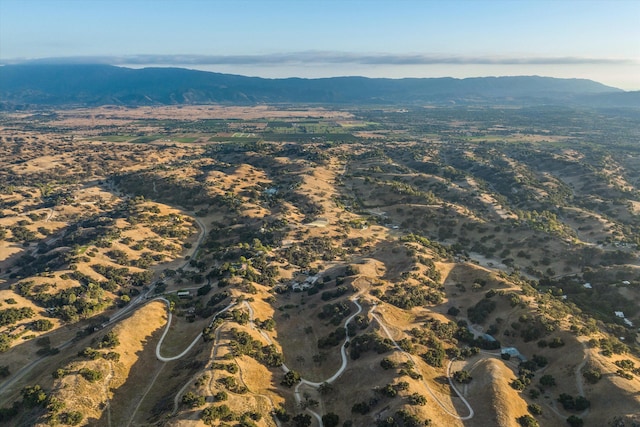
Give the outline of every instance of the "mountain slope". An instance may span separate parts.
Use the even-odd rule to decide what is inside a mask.
[[[134,69],[104,65],[11,65],[0,67],[0,100],[5,107],[18,104],[55,105],[93,105],[116,104],[133,105],[219,103],[267,103],[290,102],[323,103],[382,103],[489,104],[502,103],[524,104],[589,102],[591,96],[598,96],[598,103],[615,106],[616,98],[608,102],[610,94],[619,95],[624,91],[585,79],[561,79],[533,76],[469,78],[465,79],[437,78],[376,79],[360,77],[341,77],[317,79],[288,78],[284,79],[266,79],[175,68],[156,68]]]

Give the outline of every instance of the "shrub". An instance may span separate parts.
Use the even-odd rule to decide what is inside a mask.
[[[381,367],[386,370],[395,368],[398,366],[397,362],[394,361],[387,357],[385,357],[381,360],[380,365]]]
[[[510,384],[510,386],[516,390],[521,391],[525,389],[526,385],[521,379],[514,379]]]
[[[495,301],[488,299],[481,299],[476,305],[472,307],[467,310],[468,316],[472,323],[475,323],[479,324],[484,322],[489,315],[496,307]]]
[[[101,353],[94,349],[90,347],[86,347],[85,349],[80,351],[77,356],[83,357],[94,360],[98,359],[101,355]]]
[[[472,377],[469,372],[465,370],[460,370],[462,371],[456,371],[453,375],[454,380],[459,383],[464,384],[468,384],[472,379]]]
[[[409,404],[411,405],[418,406],[422,406],[426,405],[427,401],[427,400],[424,396],[417,393],[412,393],[408,398]]]
[[[193,408],[197,407],[204,406],[206,402],[206,398],[203,396],[198,395],[192,392],[188,392],[182,396],[182,403],[187,405]]]
[[[84,417],[84,416],[81,412],[77,411],[72,411],[65,413],[60,417],[61,421],[65,424],[72,425],[76,425],[80,424]]]
[[[105,360],[109,360],[117,362],[120,358],[120,354],[116,352],[112,351],[105,353],[102,356]]]
[[[575,403],[575,408],[577,411],[581,411],[585,410],[590,407],[590,401],[584,397],[582,396],[577,396],[574,401]]]
[[[52,373],[53,378],[58,379],[63,377],[68,374],[68,371],[64,370],[66,369],[58,368],[57,370]]]
[[[221,392],[217,392],[213,397],[214,397],[214,401],[218,402],[219,401],[224,401],[228,400],[228,394],[224,391],[219,391]]]
[[[279,407],[274,409],[274,414],[278,420],[282,421],[283,422],[287,422],[289,421],[291,417],[290,416],[283,407]]]
[[[617,375],[623,378],[628,380],[632,380],[634,378],[633,375],[621,369],[618,369],[616,372]]]
[[[351,412],[358,413],[363,415],[369,412],[371,408],[370,407],[368,403],[364,402],[361,402],[354,404],[351,409]]]
[[[6,351],[10,348],[12,337],[10,334],[4,333],[0,333],[0,353],[2,353]]]
[[[628,359],[623,359],[625,360],[619,360],[614,362],[615,365],[624,370],[634,370],[635,368],[635,363],[632,361]]]
[[[23,399],[23,403],[29,407],[42,406],[46,403],[47,397],[46,393],[42,389],[38,384],[33,386],[27,386],[22,389],[21,394]]]
[[[47,319],[39,319],[31,323],[31,328],[35,331],[47,331],[52,329],[54,325],[52,324],[54,323]]]
[[[546,357],[534,354],[532,357],[532,361],[537,365],[537,367],[541,368],[547,365],[548,363],[548,361]]]
[[[285,375],[282,381],[281,380],[281,385],[284,385],[290,388],[291,387],[297,383],[301,382],[301,377],[299,373],[293,370],[289,370]]]
[[[531,414],[535,415],[539,415],[542,414],[542,407],[538,404],[534,403],[529,405],[528,404],[527,408]]]
[[[324,426],[327,427],[337,427],[339,424],[339,416],[336,414],[330,412],[322,416],[322,421]]]
[[[555,379],[552,375],[546,374],[541,377],[539,381],[540,385],[544,387],[552,387],[556,385],[556,383]]]
[[[14,324],[24,319],[34,317],[35,313],[33,309],[29,307],[24,307],[20,308],[8,308],[0,311],[0,327]]]
[[[566,420],[568,424],[572,427],[582,427],[584,423],[584,421],[580,418],[574,415],[570,415]]]
[[[102,338],[98,345],[98,348],[113,348],[119,345],[119,339],[117,335],[114,331],[110,331]]]
[[[229,420],[233,417],[233,413],[231,411],[228,406],[223,404],[218,406],[211,406],[203,410],[201,414],[201,419],[205,424],[209,425],[213,425],[217,419],[225,420]]]
[[[559,337],[556,337],[547,345],[551,348],[557,348],[565,345],[564,341]]]
[[[517,418],[517,422],[523,427],[539,427],[539,425],[537,421],[531,416],[527,414]]]
[[[100,371],[90,369],[86,368],[83,368],[79,370],[79,374],[88,381],[93,383],[98,381],[102,379],[104,374]]]
[[[311,426],[312,422],[311,416],[307,414],[299,414],[295,416],[292,418],[295,427],[307,427]]]
[[[453,306],[448,309],[447,314],[451,315],[452,316],[456,316],[460,313],[460,309],[459,309],[456,307]]]
[[[589,383],[594,384],[598,382],[601,379],[602,375],[600,370],[596,368],[589,368],[582,373],[583,376]]]

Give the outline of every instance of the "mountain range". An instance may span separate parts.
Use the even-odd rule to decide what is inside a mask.
[[[270,103],[377,104],[489,105],[528,105],[555,104],[618,107],[640,107],[640,91],[628,92],[587,79],[564,79],[534,76],[455,78],[409,78],[397,79],[354,77],[337,77],[312,79],[294,78],[270,79],[175,68],[149,68],[135,69],[105,65],[78,65],[22,64],[0,66],[0,107],[7,109],[41,106],[152,105],[204,104],[211,103],[249,104]]]

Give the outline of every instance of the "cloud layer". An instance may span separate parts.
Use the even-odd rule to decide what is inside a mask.
[[[417,54],[363,54],[344,52],[317,51],[282,53],[255,55],[158,55],[151,54],[118,56],[90,56],[54,58],[1,60],[2,64],[21,63],[26,62],[76,64],[98,63],[116,65],[202,65],[269,65],[278,66],[282,65],[343,64],[376,65],[538,65],[613,65],[634,64],[638,62],[630,59],[575,57],[518,57],[496,56],[456,56]]]

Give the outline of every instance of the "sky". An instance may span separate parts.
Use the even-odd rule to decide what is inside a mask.
[[[262,77],[324,77],[354,75],[373,77],[465,77],[519,75],[537,75],[567,78],[586,78],[627,90],[640,90],[640,0],[277,0],[0,0],[0,65],[33,60],[56,62],[104,63],[122,66],[173,66]]]

